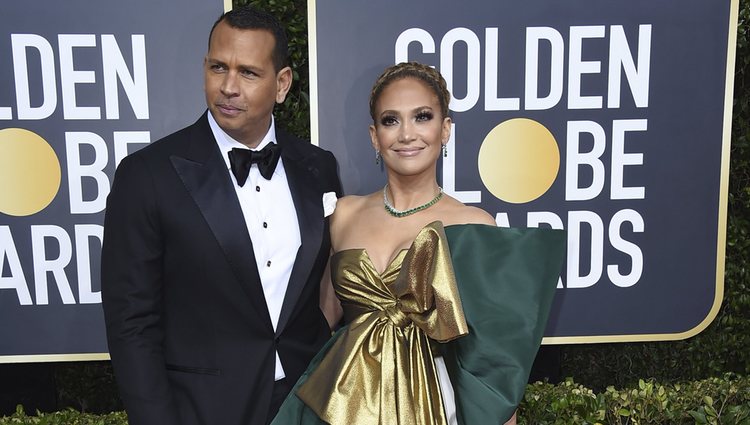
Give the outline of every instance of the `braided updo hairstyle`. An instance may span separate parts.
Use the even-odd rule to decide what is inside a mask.
[[[440,73],[432,67],[416,62],[404,62],[388,67],[378,78],[374,84],[371,92],[369,104],[370,112],[373,122],[377,122],[375,114],[375,110],[376,104],[385,88],[393,82],[406,78],[414,78],[426,84],[438,98],[441,108],[441,113],[443,118],[448,116],[450,97],[446,82]]]

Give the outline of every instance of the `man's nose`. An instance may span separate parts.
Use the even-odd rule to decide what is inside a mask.
[[[222,94],[228,97],[236,96],[238,93],[238,86],[237,75],[234,71],[230,71],[225,74],[220,87]]]

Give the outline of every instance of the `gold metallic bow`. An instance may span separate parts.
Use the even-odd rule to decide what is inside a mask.
[[[400,252],[382,274],[377,272],[364,249],[339,251],[331,260],[332,277],[349,325],[305,383],[299,389],[297,395],[322,419],[332,425],[430,425],[446,423],[430,340],[445,342],[467,334],[468,330],[457,289],[446,238],[441,222],[434,222],[422,229],[409,249]]]

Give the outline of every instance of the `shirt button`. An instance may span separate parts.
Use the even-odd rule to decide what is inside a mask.
[[[266,265],[268,266],[266,267],[270,267],[271,265],[271,261],[269,260]]]
[[[268,226],[267,222],[263,222],[263,228],[267,228]]]
[[[260,192],[261,188],[260,190],[260,186],[256,186],[256,189],[255,187],[256,192]]]

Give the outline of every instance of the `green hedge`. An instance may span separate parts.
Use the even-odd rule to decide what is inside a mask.
[[[617,390],[611,386],[599,394],[570,379],[560,384],[536,383],[528,386],[524,399],[519,408],[518,423],[533,425],[553,424],[557,425],[568,424],[582,425],[587,424],[725,424],[750,425],[750,378],[728,374],[721,379],[715,378],[683,384],[660,384],[653,381],[639,381],[636,387]],[[73,410],[27,416],[19,406],[17,413],[9,417],[0,418],[0,425],[22,424],[53,425],[122,425],[127,423],[125,413],[118,412],[102,415],[83,414]]]
[[[8,417],[4,417],[0,418],[0,425],[103,425],[124,425],[128,424],[127,417],[124,412],[115,412],[101,415],[82,413],[76,410],[70,409],[62,411],[50,413],[38,413],[30,416],[26,414],[21,406],[18,406],[16,413]]]
[[[570,379],[557,385],[538,383],[529,385],[519,409],[519,424],[609,424],[733,424],[750,425],[750,378],[728,374],[723,378],[714,378],[683,384],[660,384],[653,381],[639,380],[636,386],[618,390],[611,386],[598,393]]]

